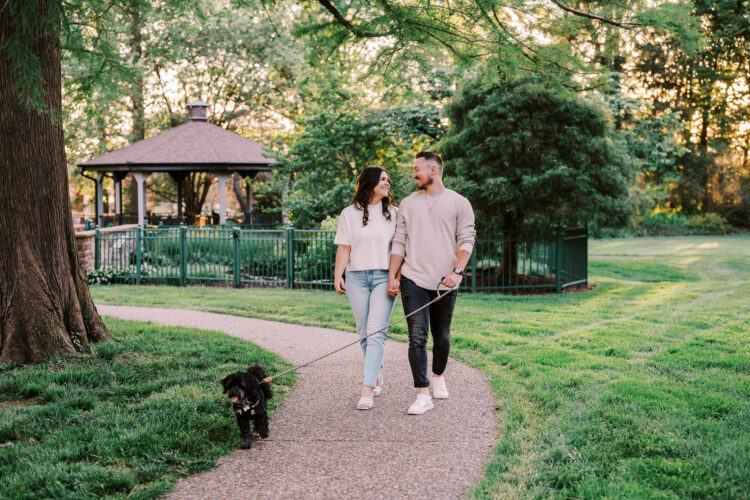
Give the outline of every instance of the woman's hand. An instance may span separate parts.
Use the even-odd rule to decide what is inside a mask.
[[[336,291],[339,295],[344,295],[346,294],[345,289],[345,281],[343,277],[344,276],[337,276],[334,280],[334,287]]]
[[[350,258],[351,248],[349,245],[345,245],[339,244],[336,255],[334,273],[334,287],[337,293],[341,295],[345,295],[345,284],[343,276]]]
[[[398,296],[400,292],[400,281],[398,278],[394,278],[389,280],[389,285],[387,291],[388,294],[394,297]]]

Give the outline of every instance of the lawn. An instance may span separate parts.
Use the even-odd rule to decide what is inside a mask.
[[[218,459],[236,449],[241,439],[230,404],[218,382],[227,374],[258,362],[275,372],[289,366],[274,354],[220,333],[160,326],[107,318],[107,323],[114,336],[114,341],[95,345],[89,356],[59,356],[44,364],[22,368],[0,365],[0,498],[154,498],[171,490],[179,477],[211,469]],[[285,377],[273,386],[276,393],[269,406],[273,414],[296,377]]]
[[[750,236],[619,239],[590,242],[590,292],[540,296],[462,295],[456,307],[452,355],[486,372],[495,391],[500,427],[497,445],[483,477],[472,493],[473,497],[518,498],[541,497],[574,498],[682,498],[687,497],[746,498],[750,487],[750,311]],[[346,299],[331,292],[301,290],[103,286],[92,288],[97,302],[207,310],[353,331],[353,323]],[[393,337],[403,340],[406,328],[398,324]],[[393,319],[402,314],[398,305]]]

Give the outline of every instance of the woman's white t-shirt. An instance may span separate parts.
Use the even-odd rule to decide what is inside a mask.
[[[368,225],[362,226],[363,210],[350,205],[343,209],[340,215],[334,243],[338,245],[347,245],[351,247],[350,257],[346,270],[353,271],[384,269],[388,269],[392,239],[395,233],[397,209],[390,205],[390,220],[387,220],[382,211],[382,204],[368,205]]]

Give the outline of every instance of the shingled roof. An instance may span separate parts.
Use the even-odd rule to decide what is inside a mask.
[[[270,170],[272,165],[277,163],[274,158],[266,156],[260,144],[202,120],[191,119],[187,122],[174,128],[128,146],[78,164],[82,170],[114,172],[119,171],[161,171],[165,172],[184,171],[213,171],[222,170],[243,172],[248,171]]]

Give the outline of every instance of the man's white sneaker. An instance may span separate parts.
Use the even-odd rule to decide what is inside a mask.
[[[448,398],[449,394],[446,384],[444,375],[439,377],[433,377],[431,380],[432,390],[432,394],[434,398],[439,399],[444,399]]]
[[[416,399],[409,408],[407,413],[411,415],[418,415],[423,414],[427,411],[433,408],[433,405],[431,396],[427,394],[418,394]]]

